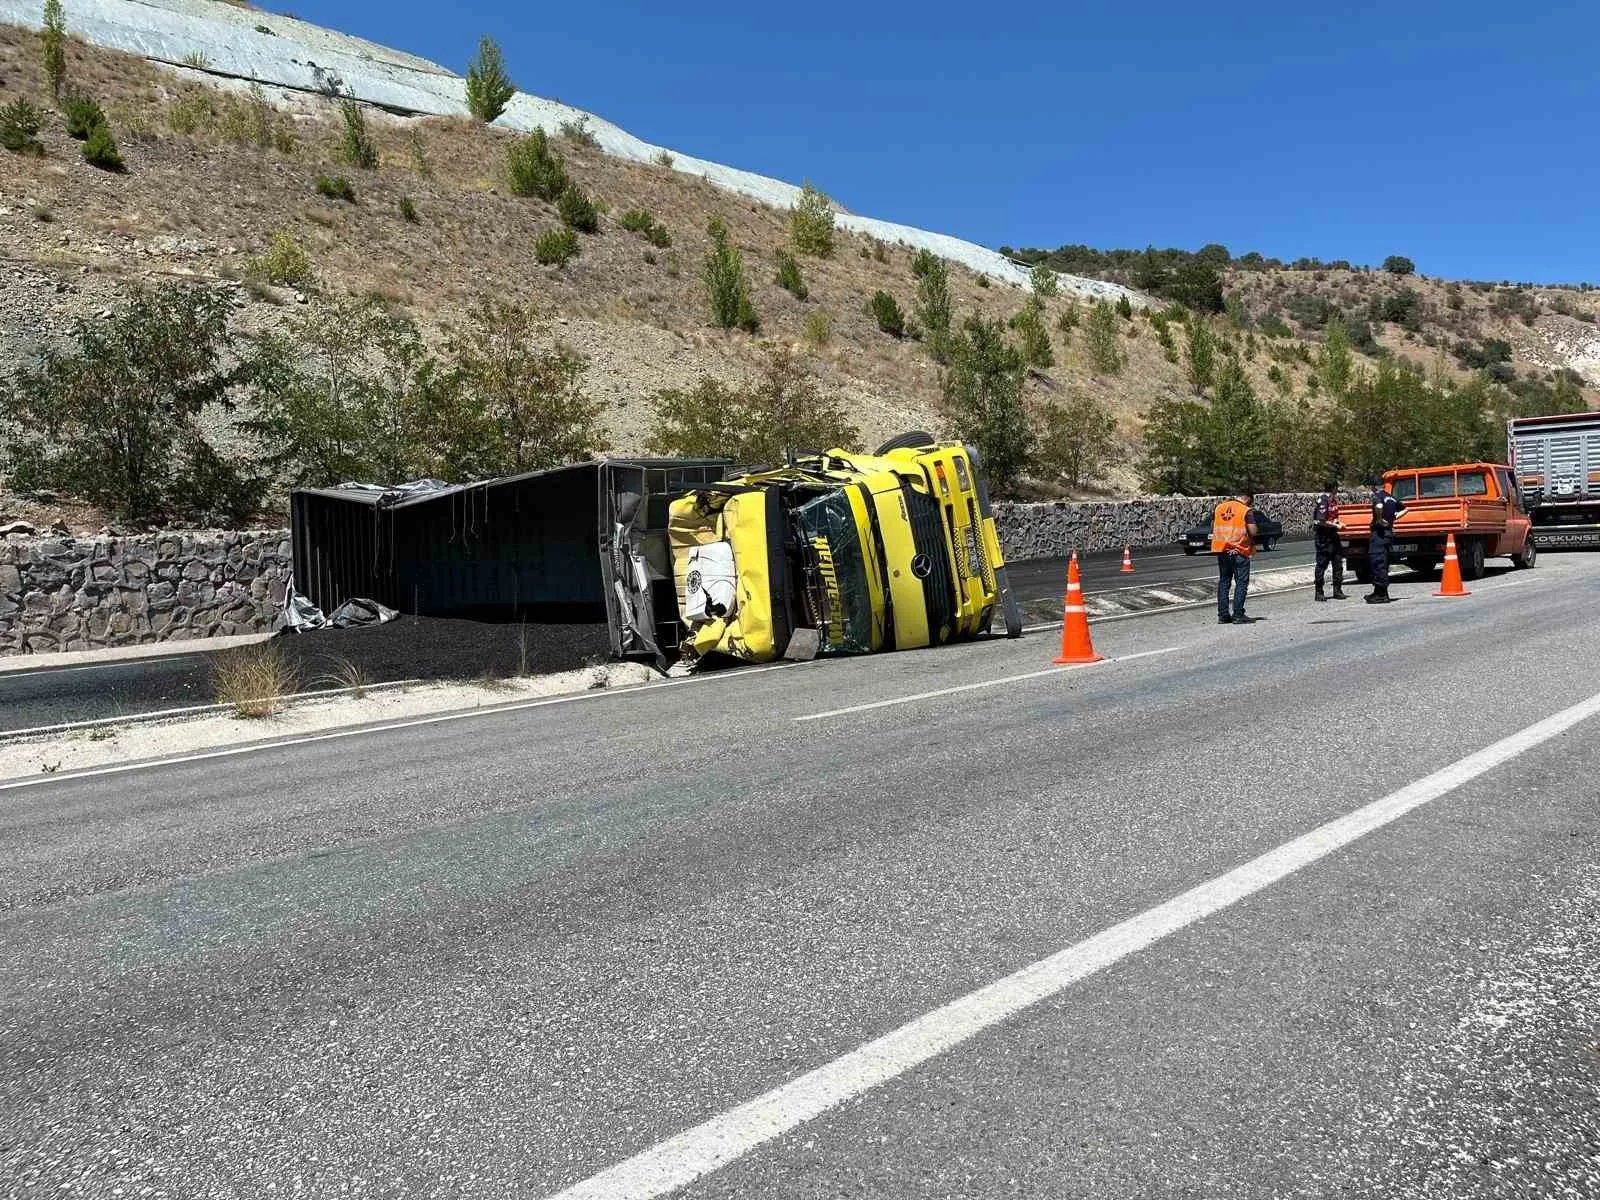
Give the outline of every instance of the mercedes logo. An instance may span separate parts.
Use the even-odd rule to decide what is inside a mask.
[[[688,574],[686,580],[686,589],[692,592],[701,588],[702,581],[701,572],[698,570],[691,570]]]
[[[932,573],[932,561],[926,554],[918,554],[911,559],[910,570],[914,577],[918,579],[925,579]]]

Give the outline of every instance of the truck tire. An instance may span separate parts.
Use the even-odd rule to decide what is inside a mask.
[[[1485,547],[1482,539],[1475,537],[1462,540],[1458,545],[1459,564],[1463,580],[1478,580],[1483,578],[1485,569]]]
[[[930,433],[919,430],[905,432],[888,440],[877,448],[874,455],[881,456],[894,450],[904,448],[917,448],[935,445],[938,440]]]
[[[1370,561],[1364,557],[1357,559],[1350,559],[1348,562],[1351,572],[1358,583],[1365,585],[1371,585],[1373,576]]]
[[[1535,566],[1537,559],[1537,548],[1530,533],[1526,540],[1522,551],[1512,557],[1513,565],[1519,569],[1531,569]]]

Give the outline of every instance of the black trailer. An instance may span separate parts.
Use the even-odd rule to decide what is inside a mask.
[[[406,614],[471,618],[485,621],[547,623],[607,622],[617,657],[659,657],[679,639],[677,600],[666,533],[668,503],[672,498],[723,477],[730,463],[719,459],[610,458],[458,486],[428,482],[391,488],[357,485],[295,491],[290,498],[295,590],[327,614],[354,597],[372,599]]]

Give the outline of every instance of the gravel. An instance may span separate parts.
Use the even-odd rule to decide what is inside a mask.
[[[366,628],[318,630],[280,637],[274,641],[297,666],[306,686],[331,673],[341,659],[353,664],[372,683],[411,679],[434,680],[470,680],[567,671],[606,661],[609,656],[609,635],[605,623],[582,624],[516,625],[456,619],[403,616],[384,625]]]

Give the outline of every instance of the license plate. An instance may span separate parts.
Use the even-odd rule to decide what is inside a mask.
[[[1415,543],[1394,543],[1391,547],[1391,554],[1412,554],[1418,552],[1420,548],[1419,544]]]

